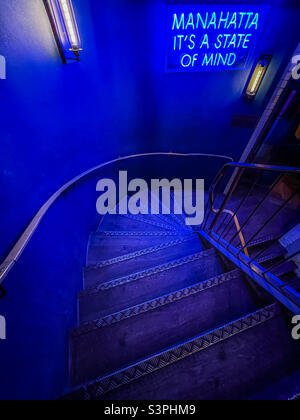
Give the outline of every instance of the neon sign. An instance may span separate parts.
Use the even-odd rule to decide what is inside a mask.
[[[174,72],[183,71],[232,70],[244,69],[249,66],[257,41],[261,34],[269,6],[254,6],[192,5],[170,5],[168,8],[167,71]]]

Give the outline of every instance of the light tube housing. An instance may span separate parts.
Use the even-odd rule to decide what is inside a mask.
[[[254,100],[257,95],[267,71],[272,59],[272,55],[268,54],[269,55],[261,55],[257,64],[253,72],[249,83],[246,92],[246,96],[245,94],[246,99],[251,101]]]
[[[82,45],[74,11],[72,0],[44,0],[46,8],[58,47],[61,56],[64,63],[76,60],[79,61],[79,53],[82,49]]]

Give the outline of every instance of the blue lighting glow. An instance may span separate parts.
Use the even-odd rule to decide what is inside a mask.
[[[257,41],[260,36],[270,6],[249,6],[197,5],[173,5],[168,7],[167,71],[196,71],[219,70],[233,70],[244,69],[250,65],[250,61]]]

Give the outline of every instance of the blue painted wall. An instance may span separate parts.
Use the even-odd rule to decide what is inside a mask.
[[[238,159],[249,139],[252,130],[231,127],[231,120],[234,113],[261,115],[271,90],[299,41],[299,9],[295,9],[296,1],[272,0],[271,11],[261,41],[257,47],[256,58],[262,53],[274,53],[274,60],[255,104],[247,104],[241,98],[250,70],[219,73],[168,74],[164,72],[165,56],[166,2],[162,0],[110,0],[104,3],[97,0],[73,0],[84,45],[81,63],[62,67],[42,0],[0,0],[0,52],[7,60],[7,81],[0,80],[0,191],[1,197],[0,220],[0,256],[4,254],[38,208],[61,184],[89,167],[119,155],[148,151],[168,151],[226,153]],[[8,296],[0,305],[0,313],[7,316],[9,341],[0,343],[0,356],[2,363],[0,386],[0,398],[54,398],[67,390],[67,331],[75,324],[77,290],[81,287],[81,271],[88,232],[96,226],[94,180],[80,189],[70,193],[55,206],[44,222],[17,268],[8,278]],[[199,175],[205,176],[205,167],[199,167]],[[87,197],[83,207],[82,196]],[[182,0],[178,3],[194,3]]]

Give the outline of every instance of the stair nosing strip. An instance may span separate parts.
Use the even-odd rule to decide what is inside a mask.
[[[271,254],[266,255],[257,259],[257,262],[260,264],[272,261],[272,260],[277,259],[281,257],[284,257],[284,254],[271,253]]]
[[[274,269],[274,274],[278,277],[280,277],[289,273],[297,270],[297,266],[294,262],[294,270],[292,267],[293,261],[283,261],[281,265]],[[286,264],[290,263],[290,266],[288,270],[287,269],[286,267],[281,267],[285,264],[288,265]]]
[[[105,267],[116,264],[121,262],[128,261],[135,258],[153,253],[169,248],[173,246],[182,244],[196,239],[195,235],[193,234],[185,238],[175,240],[163,243],[156,246],[151,247],[140,250],[127,254],[110,259],[101,261],[95,264],[88,265],[85,270],[87,272],[99,269],[100,268]]]
[[[268,242],[277,240],[276,239],[276,236],[269,235],[265,235],[267,236],[259,238],[255,240],[254,240],[247,245],[248,249],[249,248],[256,246],[261,245]],[[241,249],[241,245],[240,245],[236,248]]]
[[[178,221],[179,224],[182,224],[190,230],[192,231],[192,230],[191,226],[187,225],[186,222],[186,216],[183,214],[175,214],[175,212],[173,213],[171,213],[171,217]],[[177,203],[174,192],[173,194],[172,192],[172,197],[174,201],[175,204],[175,202]]]
[[[186,219],[186,218],[190,216],[188,216],[183,213],[182,214],[178,214],[172,213],[171,215],[174,220],[177,220],[179,225],[190,231],[194,231],[193,230],[191,226],[192,225],[187,224]]]
[[[171,215],[156,214],[154,215],[160,219],[161,220],[165,222],[163,223],[167,223],[175,228],[182,227],[183,227],[182,225],[176,222],[176,223],[171,220],[172,219],[165,216],[169,216]]]
[[[210,256],[215,255],[215,251],[213,248],[208,250],[199,252],[161,265],[126,276],[96,285],[95,287],[86,289],[80,292],[80,296],[88,296],[94,294],[120,286],[157,274],[164,272],[201,259]]]
[[[179,301],[223,284],[233,280],[241,276],[241,272],[238,268],[231,271],[195,284],[193,285],[159,297],[155,299],[148,301],[109,315],[87,322],[76,328],[71,333],[71,337],[76,338],[97,330],[120,322],[131,318]]]
[[[181,230],[179,231],[185,230],[183,229],[176,229],[176,227],[172,225],[165,225],[165,224],[149,220],[141,216],[136,216],[128,214],[125,215],[121,214],[123,215],[119,215],[119,216],[127,218],[131,220],[135,220],[139,222],[162,228],[168,231],[172,231],[170,232]],[[189,229],[185,229],[187,231]]]
[[[279,315],[282,311],[279,305],[275,303],[216,329],[187,341],[172,348],[157,354],[104,377],[93,380],[83,386],[77,388],[77,391],[81,389],[89,399],[96,399],[109,392],[126,385],[147,375],[164,368],[186,358],[227,340],[235,336],[267,322]]]

